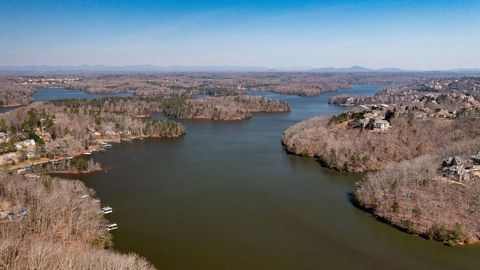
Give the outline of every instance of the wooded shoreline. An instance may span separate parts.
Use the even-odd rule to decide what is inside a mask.
[[[373,97],[353,97],[345,96],[330,99],[335,103],[348,106],[351,110],[329,117],[315,117],[292,126],[283,133],[282,142],[287,152],[317,158],[321,165],[338,171],[361,172],[369,172],[363,180],[358,182],[354,192],[356,205],[371,213],[379,219],[407,232],[450,245],[476,244],[480,239],[480,205],[476,202],[480,192],[480,158],[480,113],[480,78],[461,78],[440,80],[380,91]]]

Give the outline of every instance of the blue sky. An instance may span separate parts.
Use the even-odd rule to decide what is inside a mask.
[[[480,1],[310,1],[208,1],[120,1],[92,1],[84,0],[56,1],[0,0],[0,65],[26,65],[30,64],[67,65],[92,64],[118,65],[147,64],[166,66],[175,65],[215,65],[281,67],[340,67],[361,65],[373,68],[392,67],[417,69],[480,68]]]

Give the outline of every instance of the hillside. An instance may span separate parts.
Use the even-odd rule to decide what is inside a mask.
[[[5,269],[132,269],[155,269],[146,260],[135,254],[121,254],[108,249],[112,244],[112,236],[105,230],[106,222],[100,208],[100,202],[93,197],[93,191],[89,190],[80,181],[66,180],[44,176],[32,179],[21,176],[8,176],[2,173],[0,177],[0,268]]]
[[[449,245],[468,244],[480,242],[480,206],[478,199],[480,192],[480,163],[471,161],[469,158],[480,151],[480,142],[476,140],[451,147],[446,151],[445,156],[458,157],[462,164],[449,166],[442,163],[442,155],[423,155],[414,159],[392,164],[377,172],[368,174],[365,180],[358,183],[355,190],[355,199],[357,204],[381,219],[409,233],[417,234],[429,239],[440,241]]]
[[[292,126],[283,133],[282,141],[288,151],[295,154],[316,157],[324,166],[338,170],[353,171],[357,172],[378,170],[393,162],[412,159],[425,154],[432,154],[441,151],[444,146],[480,137],[480,101],[478,96],[480,92],[480,79],[463,79],[461,85],[451,80],[437,82],[446,83],[453,82],[456,86],[450,90],[436,91],[423,85],[418,85],[382,91],[371,98],[358,98],[351,109],[344,113],[330,117],[315,117]]]
[[[350,106],[350,110],[330,117],[315,117],[297,124],[287,129],[283,134],[282,141],[288,152],[317,158],[322,165],[339,171],[370,172],[363,180],[357,183],[354,193],[356,205],[370,212],[379,219],[395,226],[402,230],[450,245],[470,244],[480,241],[480,205],[477,200],[480,195],[480,80],[475,78],[464,78],[460,80],[443,80],[382,91],[373,97],[340,97],[332,99],[332,103]]]

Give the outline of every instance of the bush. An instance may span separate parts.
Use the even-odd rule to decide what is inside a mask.
[[[79,171],[86,171],[88,168],[88,164],[86,160],[80,157],[75,157],[71,162],[72,167],[75,169]]]
[[[329,123],[329,124],[334,123],[341,123],[346,121],[349,120],[349,114],[346,112],[336,115],[334,115],[330,118]]]
[[[465,237],[463,233],[461,225],[458,222],[453,229],[448,229],[444,226],[434,225],[428,230],[426,235],[429,239],[438,241],[443,242],[450,245],[454,245],[456,243],[465,241]]]
[[[406,222],[405,220],[403,224],[403,228],[404,228],[406,232],[411,233],[416,233],[416,230],[414,229],[414,225],[412,221],[408,220]]]
[[[387,120],[390,124],[391,122],[395,116],[395,112],[388,110],[385,115],[385,120]]]
[[[0,154],[3,154],[12,152],[16,152],[17,150],[14,144],[10,142],[6,143],[0,143]]]
[[[400,209],[400,207],[398,203],[398,202],[395,201],[392,206],[392,210],[394,213],[398,213]]]

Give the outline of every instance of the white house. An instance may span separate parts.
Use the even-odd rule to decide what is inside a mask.
[[[32,149],[36,144],[34,140],[33,139],[29,139],[27,140],[21,141],[15,144],[15,146],[17,149],[18,150],[25,150]]]
[[[378,119],[373,122],[373,129],[376,130],[384,131],[386,130],[390,127],[390,123],[388,121],[380,119]]]

